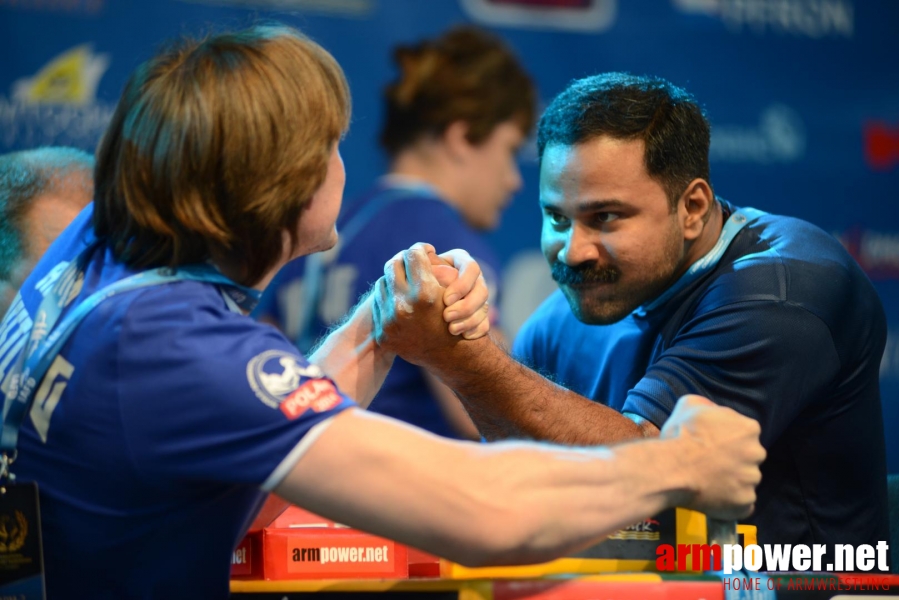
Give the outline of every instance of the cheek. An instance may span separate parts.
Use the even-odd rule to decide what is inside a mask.
[[[670,246],[667,239],[660,236],[654,240],[637,244],[632,244],[625,247],[616,248],[617,256],[616,261],[622,270],[623,274],[639,280],[654,280],[673,259]]]
[[[559,251],[563,245],[559,236],[552,228],[549,224],[544,222],[541,232],[541,249],[545,257],[550,263],[555,262]]]

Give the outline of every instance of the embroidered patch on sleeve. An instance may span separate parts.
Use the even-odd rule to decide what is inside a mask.
[[[342,398],[331,381],[324,379],[313,379],[307,381],[288,396],[280,405],[281,411],[290,419],[295,419],[310,409],[317,413],[323,412],[332,409],[340,403]]]

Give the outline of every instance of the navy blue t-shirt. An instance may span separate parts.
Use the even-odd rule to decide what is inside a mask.
[[[267,289],[254,315],[275,322],[289,338],[298,340],[301,346],[310,344],[344,316],[384,273],[384,263],[399,252],[418,242],[428,242],[440,253],[457,248],[465,249],[480,265],[490,290],[491,307],[498,306],[498,283],[499,263],[490,247],[478,232],[465,223],[458,211],[437,196],[431,188],[418,184],[404,184],[387,177],[382,182],[352,205],[338,220],[340,239],[336,248],[321,255],[323,276],[319,284],[321,290],[312,301],[303,275],[311,261],[307,258],[296,260],[283,267]],[[397,358],[381,389],[368,409],[401,420],[446,437],[458,437],[446,420],[419,367]],[[316,308],[306,315],[310,302]],[[490,316],[495,326],[496,313]]]
[[[513,347],[517,357],[570,389],[616,409],[642,416],[661,428],[680,396],[695,392],[760,421],[761,440],[768,453],[762,472],[755,514],[746,521],[757,525],[760,543],[872,544],[888,539],[885,446],[879,388],[879,366],[886,335],[885,314],[875,290],[863,272],[831,235],[801,220],[762,213],[748,220],[720,257],[697,276],[676,282],[667,296],[608,326],[589,326],[577,320],[561,292],[554,293],[524,325]]]
[[[228,595],[231,553],[257,511],[266,491],[276,487],[314,439],[310,430],[352,404],[276,330],[239,313],[230,298],[216,285],[187,280],[125,292],[103,301],[77,327],[48,372],[46,394],[39,393],[22,427],[14,471],[20,480],[39,482],[48,598],[222,598]],[[4,393],[10,389],[10,369],[23,346],[43,296],[67,265],[93,240],[90,205],[49,249],[24,286],[0,327],[0,376]],[[119,263],[102,244],[91,254],[80,293],[67,311],[96,291],[135,272]]]

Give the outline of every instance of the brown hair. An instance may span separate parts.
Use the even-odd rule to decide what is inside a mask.
[[[391,157],[426,135],[440,135],[455,121],[465,121],[469,127],[467,138],[473,144],[483,143],[499,123],[515,118],[525,135],[532,129],[535,119],[536,92],[533,82],[511,51],[497,38],[471,26],[453,28],[438,39],[423,41],[415,45],[399,47],[394,51],[394,59],[400,70],[400,77],[384,90],[385,120],[381,136],[382,145]]]
[[[142,64],[130,78],[97,153],[94,225],[97,236],[106,240],[117,259],[137,268],[170,267],[206,261],[212,256],[223,259],[240,274],[238,282],[252,286],[282,258],[283,246],[281,231],[288,231],[295,248],[297,224],[303,209],[324,180],[332,147],[349,126],[350,106],[349,89],[342,70],[329,52],[291,28],[280,26],[259,26],[238,32],[213,35],[201,41],[185,41]]]

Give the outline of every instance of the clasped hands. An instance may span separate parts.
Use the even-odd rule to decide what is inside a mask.
[[[384,276],[377,281],[373,290],[373,316],[375,341],[382,347],[402,357],[413,364],[424,365],[440,359],[461,340],[475,340],[488,334],[490,326],[488,315],[488,290],[479,266],[466,251],[457,249],[438,255],[432,245],[418,243],[394,256],[385,265]]]

